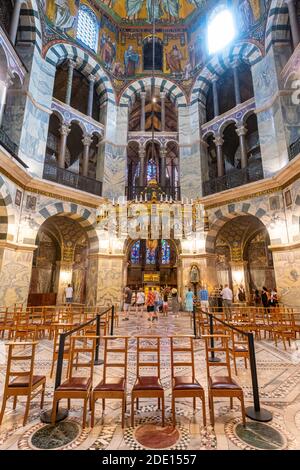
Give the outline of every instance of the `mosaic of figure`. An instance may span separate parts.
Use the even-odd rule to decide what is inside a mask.
[[[180,73],[182,72],[181,61],[183,57],[181,52],[175,43],[170,51],[166,53],[166,60],[168,69],[173,73]]]
[[[146,0],[147,17],[148,15],[147,21],[152,22],[154,17],[154,20],[159,20],[166,14],[173,18],[178,18],[179,12],[179,0]],[[141,10],[144,4],[144,0],[127,0],[126,4],[126,8],[127,14],[129,19],[136,19],[138,14]]]
[[[135,75],[136,69],[136,68],[139,64],[139,53],[135,52],[132,45],[129,45],[127,50],[125,52],[124,57],[125,75],[127,76],[131,76]]]
[[[56,0],[54,1],[56,9],[54,20],[54,25],[59,28],[63,30],[71,29],[73,27],[76,20],[76,17],[72,15],[70,9],[68,0]],[[79,2],[80,1],[76,0],[75,2],[76,6]]]

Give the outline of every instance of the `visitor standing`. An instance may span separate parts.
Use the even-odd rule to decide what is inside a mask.
[[[275,288],[273,288],[270,295],[270,303],[269,303],[271,307],[277,307],[278,305],[278,296],[277,289]]]
[[[158,315],[161,299],[160,292],[158,290],[154,289],[154,314],[153,318],[154,320],[158,320]]]
[[[264,286],[262,289],[261,300],[264,308],[266,309],[268,308],[270,299],[270,295],[268,289]]]
[[[208,311],[209,305],[209,293],[206,286],[202,286],[199,292],[198,293],[198,298],[200,302],[201,307],[204,311]]]
[[[132,299],[132,291],[129,287],[125,287],[124,294],[124,304],[123,308],[124,312],[124,316],[123,321],[128,321],[129,319],[129,315]]]
[[[261,305],[261,297],[259,293],[259,290],[257,289],[255,289],[254,296],[254,302],[255,306],[257,306]]]
[[[65,299],[66,303],[72,303],[73,301],[73,288],[71,284],[67,284],[69,285],[65,288]]]
[[[177,289],[175,288],[174,287],[171,291],[172,302],[171,305],[172,312],[176,317],[178,314],[179,310],[178,293]]]
[[[148,293],[146,302],[148,315],[148,321],[153,321],[154,311],[155,297],[151,287],[150,286]]]
[[[164,316],[168,316],[168,299],[169,295],[168,290],[165,289],[163,293],[163,314]]]
[[[192,288],[188,288],[188,291],[186,292],[185,299],[185,307],[187,312],[193,312],[194,304],[194,295],[191,289]]]
[[[244,286],[241,284],[238,289],[238,298],[239,302],[245,302],[246,300],[246,295]]]
[[[139,312],[141,315],[142,316],[144,308],[145,302],[145,296],[144,292],[142,288],[141,287],[137,293],[136,304],[136,312]]]
[[[231,309],[233,297],[233,293],[231,289],[229,287],[227,283],[224,288],[221,292],[222,299],[225,312],[226,320],[229,321],[231,320]]]

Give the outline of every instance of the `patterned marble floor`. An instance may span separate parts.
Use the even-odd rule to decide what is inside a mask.
[[[202,423],[201,403],[197,401],[197,412],[193,412],[191,400],[185,399],[177,400],[176,409],[179,423],[175,431],[171,426],[170,397],[170,351],[168,337],[174,334],[192,334],[190,319],[184,314],[162,318],[153,324],[148,322],[145,315],[141,318],[132,313],[128,322],[122,321],[116,330],[115,334],[128,334],[130,338],[126,427],[123,431],[120,424],[120,402],[116,400],[108,400],[103,415],[100,400],[96,407],[96,427],[82,430],[81,425],[82,402],[72,401],[69,417],[57,427],[48,429],[39,420],[39,397],[33,400],[27,425],[23,427],[24,400],[19,399],[17,409],[12,411],[12,399],[8,402],[3,422],[0,428],[0,449],[33,449],[41,445],[46,448],[110,450],[148,449],[163,445],[167,449],[206,450],[219,449],[223,450],[258,449],[300,449],[300,356],[294,344],[287,352],[280,343],[277,348],[272,341],[264,340],[256,342],[256,352],[261,406],[273,412],[273,420],[269,424],[261,426],[250,420],[246,430],[242,429],[239,401],[234,402],[234,408],[230,410],[229,399],[215,399],[215,409],[216,421],[214,430],[209,424],[205,429]],[[133,430],[130,426],[130,392],[135,379],[135,335],[156,334],[162,336],[161,370],[166,400],[166,425],[164,429],[160,428],[160,413],[155,400],[140,400],[140,409],[136,415],[136,426]],[[54,383],[49,377],[51,362],[52,341],[42,340],[38,345],[34,373],[47,375],[46,397],[44,409],[50,409]],[[197,377],[206,390],[206,374],[204,344],[203,340],[195,340],[195,360]],[[252,404],[252,392],[250,370],[245,370],[243,360],[238,361],[238,377],[233,376],[243,387],[247,406]],[[0,367],[1,399],[5,373],[5,351],[4,342],[0,340]],[[103,366],[96,366],[95,384],[102,375]],[[156,435],[160,435],[159,444]]]

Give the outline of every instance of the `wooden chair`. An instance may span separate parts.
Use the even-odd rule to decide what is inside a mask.
[[[173,425],[175,428],[176,424],[175,403],[175,398],[193,398],[193,407],[196,411],[196,398],[200,398],[202,402],[203,425],[206,426],[205,395],[203,387],[200,384],[195,377],[194,350],[193,337],[189,336],[177,336],[170,338],[171,344],[171,362],[172,384],[172,403]],[[176,368],[186,367],[191,368],[191,375],[186,376],[176,375]],[[182,345],[183,340],[185,344]],[[179,356],[181,360],[178,360]]]
[[[127,363],[128,359],[128,337],[111,337],[109,336],[104,338],[104,363],[103,378],[95,388],[93,389],[91,397],[91,425],[93,428],[94,424],[95,404],[98,399],[102,399],[102,407],[104,412],[105,406],[105,399],[118,399],[122,400],[122,428],[124,428],[125,422],[126,400]],[[108,376],[108,369],[117,369],[122,369],[122,374],[119,376]],[[116,360],[115,355],[118,354],[118,359]],[[112,345],[108,344],[113,341]]]
[[[58,357],[59,346],[60,338],[60,334],[68,331],[72,328],[73,324],[62,323],[56,323],[58,324],[53,324],[54,332],[54,340],[53,349],[52,362],[50,374],[50,378],[52,378],[54,369],[55,362],[57,361]],[[64,360],[65,360],[69,361],[70,357],[70,336],[66,337],[64,352],[63,356]],[[68,371],[67,374],[68,376]]]
[[[37,338],[37,327],[31,323],[30,314],[29,310],[23,310],[16,313],[16,321],[14,327],[14,341],[16,342],[18,339],[22,341],[23,339],[26,343],[29,339],[34,342]]]
[[[160,337],[154,336],[145,336],[141,337],[137,337],[137,378],[132,390],[131,399],[131,426],[134,427],[134,406],[135,398],[137,401],[137,408],[138,410],[139,398],[158,398],[158,407],[160,410],[160,399],[162,402],[162,425],[164,428],[164,390],[160,380]],[[157,375],[146,376],[141,374],[142,368],[153,368],[157,369]],[[149,358],[149,353],[152,359],[148,362],[147,357]]]
[[[231,333],[231,343],[229,347],[229,352],[234,362],[235,374],[238,376],[236,359],[239,358],[244,358],[245,367],[247,370],[247,359],[250,361],[248,345],[248,341],[243,337],[238,335],[238,333],[232,330]]]
[[[214,417],[214,405],[213,401],[214,397],[230,397],[230,406],[233,407],[233,398],[238,398],[241,403],[243,425],[246,425],[244,401],[244,396],[242,388],[231,378],[231,372],[229,350],[228,342],[230,337],[226,335],[207,335],[203,338],[205,339],[206,359],[208,382],[208,392],[211,421],[212,426],[214,427],[215,418]],[[227,375],[217,376],[211,376],[210,369],[213,367],[227,367]],[[210,354],[214,352],[223,357],[219,362],[210,362]],[[219,342],[222,344],[212,347],[210,343],[212,337],[215,342]]]
[[[53,405],[51,419],[52,424],[54,424],[56,419],[57,407],[58,402],[62,399],[68,399],[68,409],[70,409],[71,399],[84,399],[83,416],[83,428],[85,428],[86,424],[87,405],[91,395],[96,343],[97,337],[95,336],[87,336],[85,337],[87,341],[86,345],[82,345],[82,336],[75,336],[71,338],[71,347],[69,373],[68,378],[58,387],[54,391]],[[88,370],[88,375],[75,376],[73,371],[79,369]],[[80,362],[77,361],[77,356],[80,355]],[[79,340],[79,346],[76,345]]]
[[[13,342],[8,344],[8,357],[5,382],[4,389],[2,406],[0,416],[0,426],[2,422],[7,402],[10,397],[14,397],[13,408],[14,410],[16,408],[18,396],[27,396],[25,412],[23,420],[23,426],[25,426],[27,421],[31,400],[41,392],[41,400],[40,407],[43,408],[46,381],[46,377],[42,375],[34,375],[34,365],[35,353],[37,342]],[[22,354],[18,353],[18,348],[22,347]],[[27,369],[23,364],[28,364]],[[27,348],[29,348],[30,352],[27,352]],[[24,353],[24,345],[26,349]]]

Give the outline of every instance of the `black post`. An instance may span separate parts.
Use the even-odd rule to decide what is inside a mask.
[[[55,382],[55,391],[61,384],[62,374],[64,354],[65,343],[66,335],[61,332],[60,337],[57,362]],[[57,404],[56,420],[55,423],[57,423],[67,418],[69,413],[67,409],[63,409],[59,408],[59,401]],[[50,411],[45,411],[41,413],[40,418],[43,423],[51,424],[51,420],[52,410],[48,410]]]
[[[112,305],[111,310],[111,324],[110,335],[113,336],[114,334],[114,321],[115,307],[116,306]]]
[[[214,334],[213,319],[213,315],[210,313],[208,313],[209,317],[210,335],[212,335]],[[220,359],[216,357],[214,351],[211,351],[211,355],[209,359],[209,362],[220,362]],[[214,347],[214,339],[212,336],[210,341],[211,345],[212,350]]]
[[[101,318],[101,314],[98,313],[97,315],[96,324],[96,334],[97,338],[96,341],[95,358],[94,365],[101,365],[105,362],[103,360],[99,359],[100,338],[100,333],[101,329],[100,328]]]
[[[197,335],[196,318],[196,306],[194,303],[193,308],[193,323],[194,335],[194,339],[198,339]]]
[[[272,420],[273,416],[271,412],[267,410],[260,408],[259,390],[258,383],[256,363],[254,341],[254,337],[253,333],[248,333],[248,344],[250,360],[251,375],[252,381],[253,396],[254,406],[246,408],[246,415],[253,420],[261,422],[268,422]]]

